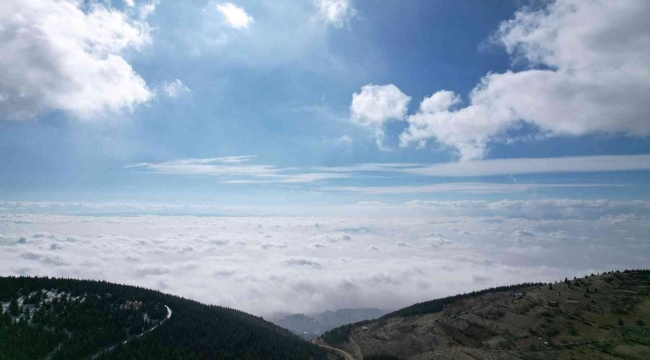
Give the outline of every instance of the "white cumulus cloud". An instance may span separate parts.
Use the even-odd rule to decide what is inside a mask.
[[[381,142],[384,135],[383,129],[384,123],[390,120],[402,120],[405,118],[411,98],[403,93],[399,88],[392,84],[386,85],[374,85],[370,84],[362,87],[360,93],[354,93],[352,97],[352,102],[350,106],[350,121],[356,124],[373,130],[377,139],[377,143],[381,148]]]
[[[394,84],[384,85],[371,85],[362,86],[361,93],[353,93],[352,102],[350,108],[352,121],[360,125],[373,127],[382,125],[387,121],[392,119],[397,120],[403,120],[406,114],[408,104],[411,98],[403,93]]]
[[[134,19],[128,14],[95,2],[84,5],[82,1],[68,0],[53,1],[45,0],[5,0],[0,7],[0,70],[0,118],[13,119],[28,119],[46,111],[61,110],[83,119],[95,118],[107,112],[127,110],[152,98],[152,93],[145,82],[133,69],[123,54],[129,50],[137,50],[151,44],[150,28],[143,18]]]
[[[650,123],[647,116],[650,111],[650,35],[647,18],[650,11],[650,2],[643,0],[606,1],[556,0],[540,10],[524,9],[516,13],[514,19],[502,23],[494,39],[504,46],[514,61],[528,65],[527,70],[492,73],[485,76],[470,94],[467,106],[458,109],[459,97],[448,91],[437,92],[423,101],[418,112],[408,117],[409,128],[399,137],[403,146],[432,138],[458,151],[464,160],[484,157],[488,143],[521,120],[536,125],[545,136],[575,136],[602,133],[642,136],[650,134]]]
[[[222,4],[217,4],[216,7],[218,11],[222,14],[226,23],[231,27],[235,29],[248,29],[250,25],[255,21],[244,9],[237,6],[232,3],[224,3]]]

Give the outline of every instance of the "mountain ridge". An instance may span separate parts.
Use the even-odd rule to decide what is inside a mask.
[[[0,322],[0,360],[44,359],[123,359],[128,358],[165,360],[170,359],[304,359],[323,360],[337,358],[323,349],[304,341],[290,332],[258,317],[233,309],[205,304],[156,291],[133,286],[113,284],[102,281],[27,277],[0,277],[0,301],[2,305]],[[137,335],[165,321],[162,325],[142,336]],[[166,320],[167,307],[173,311],[173,316]],[[110,351],[101,351],[116,344]],[[135,335],[137,339],[124,343]]]
[[[486,359],[611,359],[618,358],[642,360],[650,357],[650,284],[650,270],[625,270],[547,284],[529,284],[491,289],[418,303],[376,319],[350,324],[331,330],[313,342],[337,348],[354,355],[354,359],[367,359],[379,356],[386,359],[411,359],[416,360],[465,358]]]

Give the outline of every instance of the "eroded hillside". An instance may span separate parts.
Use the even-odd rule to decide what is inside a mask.
[[[507,289],[494,289],[481,294],[470,294],[418,304],[387,315],[375,321],[359,323],[327,333],[316,341],[344,350],[357,360],[372,355],[389,355],[404,359],[422,360],[435,359],[589,359],[650,359],[650,271],[626,271],[574,279],[551,284],[538,284]]]

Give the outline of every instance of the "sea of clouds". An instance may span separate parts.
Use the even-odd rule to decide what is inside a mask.
[[[180,215],[71,215],[19,212],[15,202],[0,209],[0,250],[0,275],[35,275],[105,280],[148,287],[208,303],[226,306],[265,316],[278,312],[313,312],[339,308],[362,307],[397,308],[438,297],[500,285],[538,281],[549,281],[615,269],[647,267],[650,256],[650,201],[610,201],[534,200],[530,201],[455,201],[443,202],[417,201],[396,205],[373,202],[338,208],[319,216],[202,216]]]

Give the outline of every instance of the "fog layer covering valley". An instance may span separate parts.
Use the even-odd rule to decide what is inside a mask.
[[[340,326],[367,320],[376,319],[390,312],[389,310],[376,309],[370,308],[363,308],[359,309],[345,309],[329,310],[321,313],[303,314],[276,314],[268,320],[308,340],[315,338],[327,331]]]
[[[265,316],[275,313],[312,313],[345,308],[371,308],[394,309],[434,298],[500,285],[525,282],[548,281],[614,269],[647,267],[650,247],[646,240],[650,225],[647,213],[650,203],[643,201],[537,201],[487,201],[413,202],[397,205],[370,203],[333,208],[319,216],[140,216],[89,216],[4,213],[0,217],[0,273],[4,275],[30,275],[98,279],[156,289],[208,303],[226,306]]]

